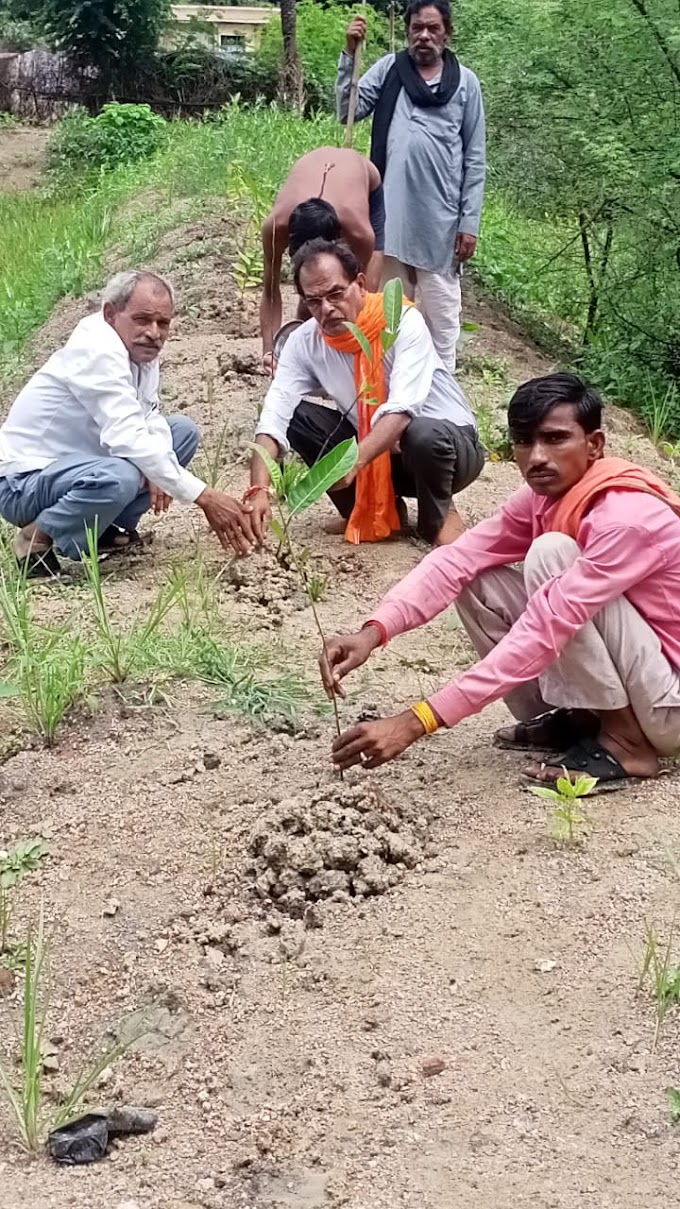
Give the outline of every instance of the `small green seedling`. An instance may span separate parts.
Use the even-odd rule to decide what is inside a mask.
[[[271,485],[280,518],[271,522],[273,531],[290,556],[290,560],[310,601],[316,627],[324,650],[326,646],[325,636],[316,606],[319,596],[315,586],[311,583],[305,560],[293,541],[291,530],[294,519],[321,498],[324,493],[354,468],[358,454],[357,441],[353,437],[336,446],[310,468],[293,463],[280,466],[262,446],[255,444],[254,449],[264,462],[270,477]],[[337,731],[340,735],[339,716],[336,697],[333,701]]]
[[[666,1090],[672,1124],[674,1125],[680,1124],[680,1090],[669,1086]]]
[[[37,869],[41,860],[50,854],[49,845],[40,838],[18,841],[12,849],[0,851],[0,964],[13,965],[18,947],[10,943],[10,927],[13,905],[13,891],[26,874]]]
[[[557,779],[554,789],[547,786],[531,786],[530,790],[534,795],[554,804],[551,819],[552,832],[556,839],[574,843],[579,837],[579,829],[587,827],[590,820],[579,804],[584,797],[589,796],[597,785],[598,779],[585,775],[578,776],[573,782],[566,768],[563,767],[564,776]]]
[[[655,1052],[661,1026],[670,1008],[680,1002],[680,966],[673,963],[673,945],[675,930],[675,922],[673,920],[665,946],[657,935],[653,925],[645,924],[645,941],[638,984],[638,993],[642,990],[649,979],[655,1004],[656,1023],[651,1052]]]

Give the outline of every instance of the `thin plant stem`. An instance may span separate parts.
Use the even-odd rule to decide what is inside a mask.
[[[328,661],[328,653],[326,639],[315,602],[309,587],[306,569],[299,559],[291,537],[288,521],[280,502],[278,500],[282,527],[286,537],[290,554],[309,600],[314,619],[322,644],[324,655]],[[341,731],[339,712],[336,694],[332,693],[332,701],[337,735],[340,737]],[[339,770],[340,779],[344,780],[343,771]]]

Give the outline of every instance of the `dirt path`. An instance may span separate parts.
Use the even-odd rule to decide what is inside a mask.
[[[16,125],[6,127],[0,126],[0,193],[10,193],[29,190],[36,185],[45,166],[49,136],[49,131],[43,128]]]
[[[177,685],[165,708],[105,703],[89,723],[72,724],[53,753],[26,749],[3,765],[0,784],[4,837],[48,835],[55,855],[24,885],[17,910],[17,928],[45,902],[55,929],[51,1035],[58,1038],[57,1090],[90,1041],[146,1006],[154,1029],[107,1075],[94,1100],[157,1105],[161,1122],[151,1139],[132,1139],[92,1168],[68,1169],[25,1159],[12,1147],[4,1118],[0,1146],[1,1209],[323,1209],[517,1209],[666,1209],[677,1188],[677,1148],[664,1091],[677,1080],[678,1023],[670,1012],[653,1058],[654,1003],[636,993],[637,957],[647,919],[664,932],[678,907],[678,781],[593,800],[591,836],[582,849],[566,850],[549,840],[545,806],[518,788],[518,759],[489,746],[489,734],[506,716],[502,705],[416,747],[392,767],[348,779],[339,865],[306,923],[280,915],[252,894],[264,867],[295,889],[302,847],[310,869],[329,840],[320,820],[337,787],[328,768],[329,723],[309,714],[298,733],[272,733],[213,716],[201,689]],[[228,483],[235,489],[246,483],[245,455],[264,381],[243,371],[258,352],[254,338],[238,335],[237,308],[226,286],[225,226],[175,234],[156,261],[181,285],[182,314],[165,358],[166,409],[187,408],[212,448],[227,420]],[[402,707],[468,663],[473,655],[451,614],[393,644],[356,678],[343,718]],[[330,579],[320,611],[328,630],[355,626],[379,596],[422,555],[408,542],[352,549],[319,532],[328,507],[322,503],[305,519],[300,530]],[[225,624],[271,645],[271,663],[312,669],[317,645],[310,613],[288,589],[272,589],[271,561],[263,558],[259,594],[221,579],[219,609]],[[546,364],[497,313],[469,298],[466,313],[482,324],[465,349],[463,380],[475,406],[494,412],[514,385]],[[156,530],[149,555],[115,574],[108,590],[117,610],[126,614],[148,599],[174,559],[193,557],[191,512],[176,508]],[[462,501],[471,521],[487,514],[518,480],[514,466],[491,463]],[[357,883],[357,845],[375,843],[391,855],[360,869],[376,889],[400,879],[387,893],[347,896],[347,869]],[[277,818],[303,819],[316,817],[299,841],[291,822],[282,842],[252,870],[252,832],[280,839]],[[617,450],[655,458],[626,416],[613,416]],[[41,340],[41,354],[59,341],[83,307],[65,304]],[[211,537],[199,539],[211,569],[223,561]],[[64,597],[45,599],[45,610],[65,610]],[[354,785],[379,796],[357,802]],[[6,1020],[17,1006],[12,997],[0,1006]],[[112,897],[120,904],[111,917],[102,912]]]

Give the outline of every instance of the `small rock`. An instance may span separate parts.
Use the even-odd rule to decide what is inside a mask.
[[[535,971],[543,974],[552,972],[557,966],[557,963],[554,959],[547,958],[543,959],[536,959],[534,962],[534,969]]]
[[[59,1071],[60,1067],[59,1058],[57,1054],[49,1053],[42,1058],[42,1068],[45,1073],[55,1073]]]
[[[135,1200],[126,1200],[118,1203],[117,1209],[141,1209],[140,1203]]]
[[[392,1080],[392,1071],[389,1062],[382,1060],[377,1062],[375,1070],[378,1083],[381,1087],[390,1087]]]
[[[215,1190],[216,1186],[215,1180],[211,1177],[204,1177],[206,1178],[199,1179],[196,1184],[196,1189],[201,1192],[210,1192]]]
[[[109,1110],[107,1114],[107,1119],[110,1135],[133,1135],[149,1133],[154,1130],[158,1119],[158,1114],[150,1109],[143,1107],[122,1106]]]
[[[428,1078],[441,1074],[446,1068],[446,1062],[440,1055],[432,1054],[423,1058],[421,1062],[421,1071],[424,1077]]]
[[[217,969],[223,966],[226,960],[225,955],[222,950],[212,946],[207,946],[205,949],[205,957],[207,962],[213,969]]]
[[[222,758],[215,753],[210,751],[205,751],[203,757],[203,763],[206,770],[214,770],[220,767]]]
[[[114,917],[120,909],[121,905],[118,899],[112,897],[103,905],[102,912],[103,916],[108,917]]]
[[[16,982],[16,977],[13,970],[2,967],[0,967],[0,998],[4,997],[12,993]]]

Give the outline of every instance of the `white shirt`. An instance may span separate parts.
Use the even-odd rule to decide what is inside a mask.
[[[0,431],[0,477],[43,469],[66,456],[82,455],[83,460],[99,457],[118,457],[130,460],[151,483],[179,501],[193,503],[206,487],[202,481],[180,465],[173,450],[171,429],[158,408],[159,367],[157,358],[141,367],[132,363],[122,340],[100,312],[79,322],[66,344],[34,375],[18,395]]]
[[[353,354],[336,351],[325,342],[316,319],[309,319],[292,333],[284,346],[274,379],[266,395],[256,434],[273,437],[284,454],[290,449],[286,433],[294,412],[304,395],[324,393],[336,402],[339,409],[354,426],[358,427]],[[475,418],[457,382],[445,368],[435,349],[422,315],[415,307],[404,308],[396,342],[384,356],[383,367],[387,396],[387,402],[376,409],[372,424],[388,413],[406,413],[412,416],[446,419],[458,426],[476,426]]]

